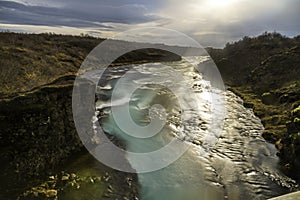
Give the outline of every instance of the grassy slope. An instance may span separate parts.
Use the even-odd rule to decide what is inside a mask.
[[[25,91],[37,86],[46,84],[54,80],[59,76],[62,76],[68,74],[75,74],[82,61],[89,51],[97,45],[101,41],[90,38],[82,38],[70,36],[60,36],[43,34],[39,35],[33,35],[9,33],[1,33],[0,46],[1,57],[0,62],[0,85],[1,83],[0,93],[4,95],[10,93]]]
[[[260,117],[265,127],[263,137],[270,142],[275,143],[280,152],[281,162],[283,169],[290,175],[294,177],[299,178],[297,171],[300,165],[300,127],[297,119],[300,118],[296,112],[292,113],[300,104],[300,37],[290,38],[284,37],[277,33],[266,33],[262,35],[254,38],[246,37],[239,41],[231,44],[227,44],[224,49],[207,49],[216,63],[227,85],[231,86],[232,90],[243,98],[246,106],[253,108],[256,115]]]
[[[75,75],[82,62],[91,50],[104,40],[91,37],[85,37],[61,35],[43,34],[28,34],[6,33],[1,32],[0,37],[0,96],[3,97],[8,95],[31,90],[36,87],[50,83],[63,76],[70,75]],[[158,61],[167,61],[178,60],[182,59],[178,56],[166,51],[155,49],[155,44],[153,49],[146,49],[130,52],[122,56],[115,61],[113,65],[121,65],[135,63],[140,63]],[[119,41],[116,41],[116,45],[111,47],[111,51],[115,48],[126,48],[127,45],[133,45],[134,47],[138,47],[139,43],[131,43]]]

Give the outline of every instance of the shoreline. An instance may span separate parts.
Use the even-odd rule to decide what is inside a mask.
[[[2,180],[0,183],[1,189],[0,193],[8,199],[19,194],[16,187],[24,184],[29,191],[31,187],[40,187],[42,178],[47,186],[53,182],[60,184],[66,184],[61,179],[65,176],[71,176],[72,172],[60,173],[55,170],[75,153],[82,151],[83,147],[82,143],[78,136],[73,119],[72,108],[72,90],[77,71],[86,55],[103,40],[99,39],[68,36],[40,34],[32,34],[0,33],[2,37],[0,51],[10,71],[3,71],[1,82],[4,86],[0,92],[0,116],[1,160],[3,172],[1,176]],[[150,49],[145,49],[141,51],[134,51],[120,58],[111,65],[136,64],[151,62],[176,61],[182,58],[169,52]],[[41,187],[41,195],[57,195],[59,189],[51,187]],[[72,181],[77,180],[85,184],[85,177],[76,176]],[[116,187],[112,188],[121,188],[122,182],[115,181]],[[133,174],[132,181],[137,181]],[[134,193],[138,194],[137,189],[133,189]],[[40,192],[35,190],[34,195]],[[12,183],[7,183],[6,178]],[[9,42],[14,39],[14,43]],[[38,41],[40,45],[35,45]],[[47,180],[51,175],[51,180]],[[132,44],[127,42],[123,44]]]
[[[284,138],[288,132],[288,123],[292,123],[290,121],[288,108],[284,105],[280,108],[278,108],[278,105],[265,105],[262,99],[255,93],[248,88],[244,88],[234,87],[229,86],[227,89],[231,91],[238,96],[243,100],[244,107],[252,109],[254,113],[261,121],[264,127],[264,132],[263,130],[262,136],[266,141],[275,146],[278,151],[277,155],[279,158],[279,166],[278,166],[283,173],[292,178],[298,183],[300,183],[300,178],[297,174],[297,168],[291,168],[291,164],[288,164],[292,161],[284,158],[285,155],[282,155],[282,151],[286,151],[285,149],[289,150],[289,147],[283,144]],[[269,108],[273,109],[277,109],[277,111],[270,111]],[[278,120],[278,112],[282,118]],[[277,120],[268,120],[276,117]],[[286,110],[286,112],[282,112],[282,110]],[[293,159],[292,157],[288,159]]]
[[[232,90],[244,100],[246,107],[252,108],[256,116],[260,118],[265,128],[263,135],[264,138],[275,145],[279,151],[280,165],[283,172],[290,177],[300,181],[300,176],[299,172],[300,164],[300,83],[299,78],[300,70],[299,66],[300,58],[300,37],[296,36],[291,39],[275,32],[270,33],[266,32],[261,35],[254,37],[247,37],[235,42],[229,43],[222,49],[207,48],[208,52],[218,67],[219,70],[225,83],[230,86]]]

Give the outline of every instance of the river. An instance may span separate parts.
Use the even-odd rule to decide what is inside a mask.
[[[203,62],[205,58],[191,57],[184,61],[166,63],[162,66],[160,63],[112,67],[103,76],[105,81],[99,81],[96,106],[99,121],[104,131],[109,134],[114,135],[125,143],[127,151],[141,153],[155,151],[170,143],[174,137],[182,141],[189,147],[181,157],[166,167],[152,172],[138,173],[138,177],[141,188],[141,200],[163,200],[167,199],[178,200],[194,200],[207,199],[211,200],[228,199],[234,200],[239,199],[247,200],[260,199],[266,199],[284,194],[296,188],[295,182],[281,173],[278,168],[278,162],[277,151],[273,145],[266,142],[261,135],[263,127],[259,119],[253,114],[252,110],[244,107],[241,99],[228,90],[223,91],[213,90],[208,81],[204,80],[203,76],[194,70],[190,62]],[[118,114],[118,110],[122,110],[122,106],[129,106],[130,115],[135,123],[141,126],[145,126],[150,122],[149,109],[153,104],[161,104],[166,112],[166,124],[157,135],[144,139],[132,137],[117,124],[114,118]],[[209,125],[214,118],[210,117],[209,95],[212,91],[224,97],[226,111],[224,117],[224,124],[220,125],[222,131],[211,135]],[[110,101],[117,83],[125,72],[132,69],[136,69],[131,73],[135,83],[141,83],[146,85],[134,91],[129,99],[126,87],[130,88],[127,82],[123,82],[122,88],[114,100]],[[196,105],[198,109],[185,111],[186,120],[182,123],[179,117],[182,113],[176,96],[184,96],[182,103]],[[168,82],[170,77],[174,76],[168,65],[184,75],[186,87],[179,86],[184,82]],[[133,168],[140,169],[142,164],[129,154],[125,156]],[[158,85],[165,85],[177,87],[175,96],[170,90]],[[149,76],[154,74],[160,77],[155,84]],[[211,141],[213,145],[205,149],[204,144]],[[89,74],[90,78],[97,77],[97,71]],[[170,154],[178,154],[173,148]],[[160,162],[160,160],[152,160],[152,162]],[[195,95],[188,94],[191,90]],[[156,113],[156,117],[163,117]],[[116,108],[113,113],[112,108]]]

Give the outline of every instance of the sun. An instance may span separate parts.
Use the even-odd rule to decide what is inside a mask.
[[[217,6],[217,7],[221,6],[221,7],[229,5],[238,1],[239,0],[208,0],[208,3],[212,6]]]

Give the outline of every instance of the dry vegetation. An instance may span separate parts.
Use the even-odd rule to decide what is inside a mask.
[[[0,90],[0,96],[4,97],[11,94],[27,91],[39,86],[50,83],[58,78],[63,76],[76,74],[82,62],[91,50],[104,40],[87,36],[79,36],[57,35],[49,33],[41,34],[26,34],[3,32],[0,35]],[[181,57],[166,51],[160,50],[153,44],[153,48],[137,50],[125,54],[113,62],[119,65],[135,63],[159,61],[181,60]],[[129,45],[134,45],[134,47],[138,47],[140,43],[132,43],[119,41],[115,41],[116,45],[110,46],[111,50],[121,48],[125,48]],[[160,47],[161,45],[156,46]]]
[[[68,74],[74,74],[77,70],[84,58],[101,40],[93,38],[87,38],[71,36],[66,36],[47,34],[27,34],[5,33],[1,33],[0,46],[1,57],[0,62],[0,94],[4,94],[25,91],[31,88],[48,83],[54,80],[58,77]]]

